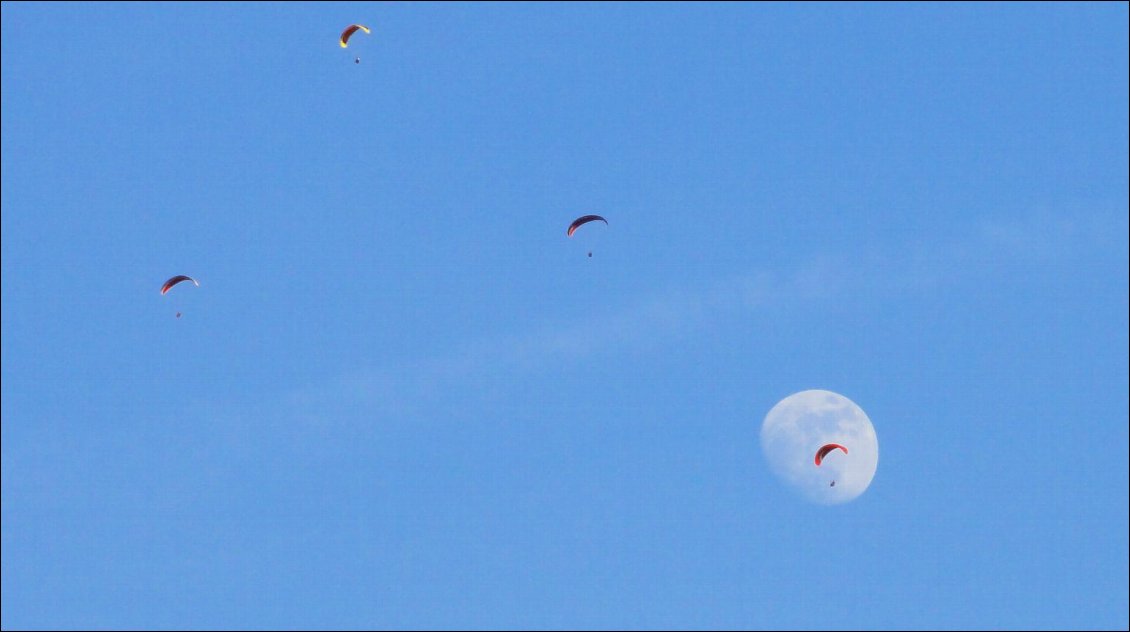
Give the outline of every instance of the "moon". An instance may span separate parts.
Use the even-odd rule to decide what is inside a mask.
[[[852,501],[866,491],[874,477],[878,462],[878,443],[873,425],[862,409],[851,400],[839,394],[824,390],[806,390],[789,396],[777,403],[764,418],[760,435],[763,452],[774,474],[808,500],[821,504],[838,504]],[[816,452],[828,443],[840,444],[849,450],[846,454],[839,449],[829,452],[819,467],[814,463]]]

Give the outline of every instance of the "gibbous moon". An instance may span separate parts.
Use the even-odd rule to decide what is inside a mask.
[[[773,472],[787,484],[801,492],[806,499],[823,504],[836,504],[848,502],[858,497],[868,488],[876,472],[878,460],[878,442],[872,423],[862,409],[848,398],[827,390],[807,390],[789,396],[777,403],[765,417],[760,434],[763,452]],[[817,451],[829,444],[838,444],[847,449],[846,455],[841,449],[833,449],[824,454],[818,467],[815,462]]]

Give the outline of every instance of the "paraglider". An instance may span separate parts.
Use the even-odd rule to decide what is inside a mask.
[[[167,280],[161,288],[160,293],[163,297],[170,289],[179,284],[186,281],[190,281],[199,288],[199,282],[189,276],[183,275],[177,275]],[[180,319],[182,315],[181,311],[176,311],[176,318]]]
[[[836,449],[840,449],[846,454],[848,454],[848,449],[840,444],[830,443],[823,446],[816,452],[814,461],[816,466],[820,466],[824,458],[832,451]]]
[[[186,281],[190,281],[198,287],[201,285],[194,279],[185,275],[177,275],[167,280],[162,287],[160,291],[161,295],[165,295],[171,288],[180,283]]]
[[[821,466],[824,459],[829,453],[837,449],[841,450],[846,454],[848,454],[848,449],[840,444],[830,443],[823,446],[816,452],[814,460],[816,466]],[[836,484],[836,480],[832,480],[829,485],[830,488],[834,488]]]
[[[572,237],[579,227],[590,222],[597,221],[602,221],[607,225],[608,223],[606,219],[598,215],[585,215],[574,220],[567,229],[567,236]],[[588,251],[588,257],[592,258],[592,252]]]
[[[362,31],[366,34],[371,34],[371,30],[366,26],[358,24],[351,24],[343,31],[339,39],[339,44],[341,48],[347,48],[351,37],[358,31]],[[360,56],[355,56],[354,61],[355,64],[360,64]]]

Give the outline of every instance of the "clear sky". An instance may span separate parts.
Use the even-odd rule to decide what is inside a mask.
[[[1101,4],[45,4],[4,2],[2,12],[2,627],[7,628],[447,628],[1128,629],[1128,4]],[[840,392],[869,414],[881,451],[872,487],[851,504],[809,504],[771,475],[758,443],[761,422],[777,401],[807,388]],[[373,27],[342,51],[337,35],[353,21]],[[565,238],[568,222],[590,212],[609,219]],[[179,273],[200,281],[159,296],[161,282]]]

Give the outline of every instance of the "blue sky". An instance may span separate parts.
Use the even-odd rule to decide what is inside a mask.
[[[4,628],[440,628],[1127,629],[1128,587],[1128,4],[195,4],[2,4],[2,623]],[[852,504],[810,505],[771,476],[757,441],[762,418],[782,398],[813,387],[845,394],[870,416],[880,443],[879,467],[870,489]],[[578,241],[563,235],[571,219],[592,212],[608,218]],[[336,36],[353,21],[373,27],[342,51]],[[160,283],[178,273],[201,281],[159,297]]]

